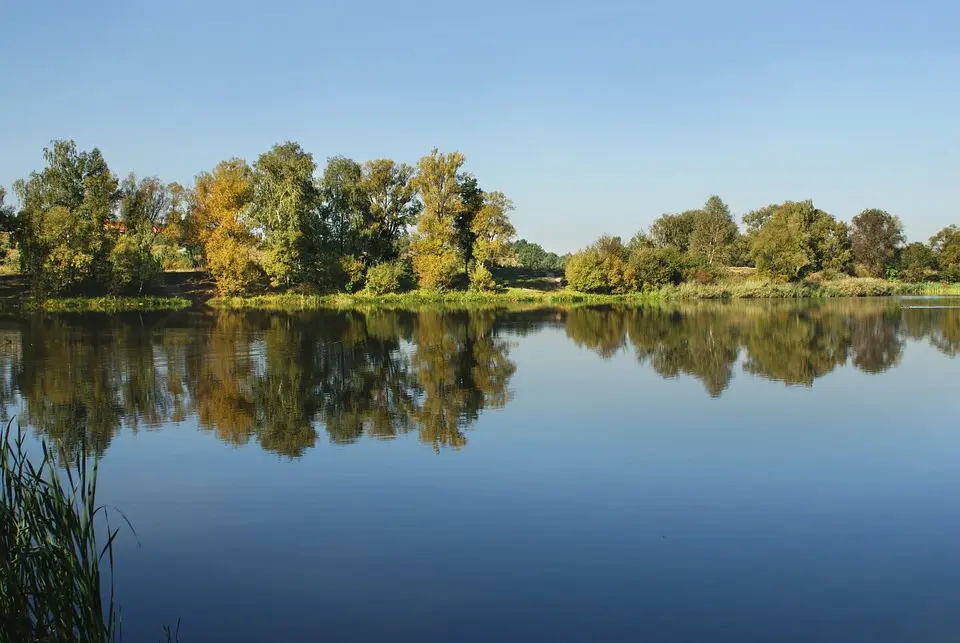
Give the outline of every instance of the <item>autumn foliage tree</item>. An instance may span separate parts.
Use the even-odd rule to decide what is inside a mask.
[[[413,267],[421,287],[433,289],[448,286],[458,271],[459,264],[456,218],[465,209],[457,176],[465,160],[460,152],[441,154],[435,147],[431,154],[421,158],[418,164],[418,172],[412,183],[423,201],[424,208],[417,221],[417,232],[411,247]]]
[[[194,201],[191,213],[191,232],[203,248],[207,267],[216,282],[218,291],[223,294],[240,294],[247,291],[259,276],[255,251],[256,239],[251,229],[249,214],[254,193],[252,169],[241,159],[235,158],[219,163],[212,173],[204,172],[197,176],[194,191]]]

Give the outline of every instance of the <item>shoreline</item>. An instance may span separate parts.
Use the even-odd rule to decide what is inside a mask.
[[[65,313],[97,312],[106,313],[176,311],[191,309],[238,310],[308,310],[326,308],[415,308],[424,306],[459,307],[528,304],[548,306],[561,305],[641,304],[649,302],[678,300],[799,299],[816,299],[850,297],[888,297],[917,295],[938,296],[960,296],[960,284],[924,283],[915,284],[864,278],[851,278],[829,282],[780,283],[762,280],[745,280],[706,284],[685,283],[653,290],[623,294],[589,294],[564,289],[544,290],[525,288],[507,288],[491,292],[463,291],[429,291],[417,290],[397,294],[339,293],[316,295],[281,293],[240,296],[219,296],[211,289],[194,289],[186,293],[167,288],[165,294],[134,297],[102,296],[55,298],[39,301],[26,297],[5,299],[0,309],[32,312]]]

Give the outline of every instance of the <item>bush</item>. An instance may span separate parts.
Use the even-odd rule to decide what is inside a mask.
[[[139,246],[131,236],[121,236],[117,243],[111,251],[109,258],[112,276],[111,289],[115,292],[126,292],[135,291],[139,293],[143,291],[144,287],[155,281],[162,269],[159,259],[148,250]]]
[[[366,270],[363,261],[354,255],[344,255],[340,261],[340,268],[342,272],[343,280],[343,287],[346,292],[354,292],[358,290],[362,287]]]
[[[604,236],[591,246],[571,256],[566,263],[566,278],[569,286],[575,290],[586,293],[623,294],[636,290],[637,280],[633,269],[627,259],[627,251],[619,237]]]
[[[475,290],[480,291],[491,291],[496,289],[497,285],[491,272],[482,264],[478,264],[470,271],[470,287]]]
[[[658,248],[637,246],[631,253],[629,261],[632,268],[639,287],[643,289],[655,289],[667,285],[680,283],[682,276],[683,258],[681,254],[672,248]]]
[[[416,273],[420,287],[431,290],[447,288],[460,270],[461,264],[455,252],[448,249],[433,253],[420,252],[413,255],[413,269]]]
[[[405,274],[405,266],[399,260],[397,261],[380,263],[369,268],[366,274],[366,290],[370,293],[376,295],[380,295],[400,292]]]

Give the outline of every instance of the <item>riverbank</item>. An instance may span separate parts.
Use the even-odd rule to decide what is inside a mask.
[[[229,310],[306,310],[327,307],[377,306],[402,308],[429,305],[500,305],[533,303],[545,305],[633,303],[668,300],[784,299],[903,296],[908,295],[960,295],[960,284],[938,284],[932,283],[910,284],[877,279],[851,278],[823,283],[782,283],[760,280],[752,280],[713,284],[696,284],[688,283],[643,292],[615,295],[591,294],[562,289],[546,291],[523,288],[508,288],[495,292],[454,291],[450,292],[416,291],[401,294],[369,295],[364,293],[320,295],[276,294],[242,297],[216,297],[207,302],[212,307]]]
[[[544,305],[604,304],[670,300],[789,299],[843,297],[874,297],[916,295],[960,295],[960,284],[926,283],[913,284],[866,278],[847,278],[834,281],[785,283],[754,277],[742,278],[733,277],[714,284],[685,283],[653,290],[617,295],[581,293],[564,288],[557,278],[524,276],[502,280],[506,285],[502,290],[490,292],[414,290],[406,293],[375,295],[364,292],[323,294],[270,293],[257,295],[227,297],[217,296],[213,281],[202,271],[165,273],[159,283],[141,297],[96,296],[59,298],[38,301],[30,297],[27,283],[18,275],[0,276],[0,307],[47,312],[121,312],[217,308],[229,310],[307,310],[328,307],[369,307],[402,308],[429,306],[468,306],[525,304]]]

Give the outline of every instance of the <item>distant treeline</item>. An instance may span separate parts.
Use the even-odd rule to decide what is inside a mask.
[[[810,200],[769,205],[742,216],[745,231],[741,232],[726,204],[717,196],[711,196],[701,209],[663,215],[646,231],[639,232],[626,244],[618,237],[602,236],[593,244],[566,259],[566,277],[571,288],[585,292],[624,293],[688,281],[711,283],[724,277],[728,267],[755,267],[760,275],[779,281],[832,280],[847,276],[875,277],[916,282],[937,280],[960,281],[960,228],[954,225],[943,229],[927,243],[906,243],[900,219],[880,209],[865,209],[848,224],[819,209]]]
[[[492,269],[499,265],[565,273],[570,288],[583,292],[625,293],[689,281],[708,283],[722,279],[730,266],[755,266],[760,274],[777,280],[831,279],[848,274],[914,281],[960,279],[960,227],[949,226],[926,243],[906,243],[900,219],[880,209],[865,209],[848,225],[806,201],[771,205],[744,215],[742,232],[724,201],[713,195],[701,209],[664,215],[625,244],[619,237],[603,236],[582,251],[562,257],[526,240],[515,241],[510,215],[514,205],[502,192],[482,190],[475,176],[464,170],[465,157],[457,152],[442,154],[435,149],[412,166],[384,158],[361,163],[339,156],[330,158],[320,174],[312,155],[293,142],[279,144],[261,155],[252,166],[234,157],[197,176],[192,187],[166,183],[155,177],[117,179],[98,149],[79,151],[73,141],[60,140],[44,150],[45,168],[14,184],[20,208],[3,207],[4,190],[0,187],[0,222],[6,235],[6,263],[16,262],[38,294],[144,291],[163,270],[199,268],[209,270],[222,294],[242,294],[271,287],[284,290],[389,293],[412,288],[439,289],[455,287],[488,290],[497,287]]]

